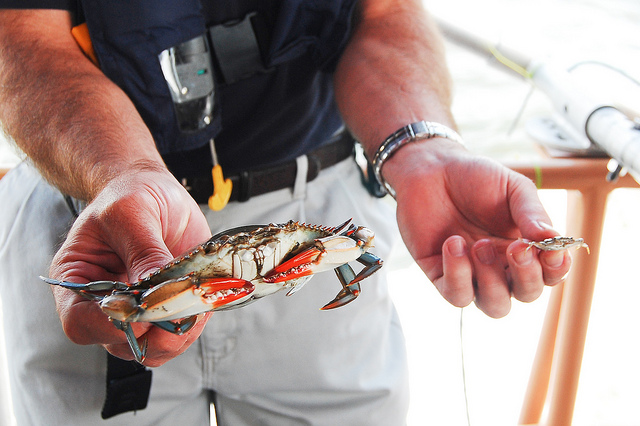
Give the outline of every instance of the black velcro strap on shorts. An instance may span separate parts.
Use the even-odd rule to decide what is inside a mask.
[[[106,396],[101,415],[102,419],[107,419],[119,414],[130,411],[134,411],[145,409],[148,402],[151,385],[152,375],[152,371],[140,364],[134,361],[126,361],[107,353],[108,358],[107,363],[107,383]]]
[[[293,160],[286,163],[270,167],[248,171],[225,177],[231,179],[233,186],[230,201],[246,201],[252,197],[287,188],[293,188],[295,183],[297,171],[297,162]],[[332,166],[353,155],[354,139],[347,131],[339,133],[335,138],[319,148],[307,154],[308,162],[307,182],[311,181],[317,177],[320,171]],[[183,184],[192,197],[200,204],[207,204],[209,198],[213,192],[213,184],[211,175],[194,177],[177,177]]]

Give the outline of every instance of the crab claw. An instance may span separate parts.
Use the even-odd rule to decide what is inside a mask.
[[[362,247],[354,240],[346,236],[339,235],[335,235],[324,238],[315,239],[315,246],[301,252],[272,269],[264,278],[265,282],[275,283],[287,281],[332,269],[356,259],[362,255]]]
[[[336,274],[343,288],[336,296],[333,300],[321,308],[321,310],[327,310],[341,307],[351,302],[357,298],[360,293],[360,286],[358,282],[353,282],[356,276],[352,268],[348,264],[344,264],[335,269]]]
[[[343,288],[333,300],[320,309],[325,310],[332,309],[346,305],[357,298],[361,292],[360,281],[370,276],[381,268],[383,263],[381,259],[371,253],[365,252],[356,260],[366,266],[357,276],[348,264],[343,264],[335,269],[336,274]]]
[[[314,273],[313,267],[322,255],[323,251],[315,247],[310,249],[306,250],[290,259],[277,266],[264,276],[264,281],[271,283],[276,283],[283,282],[310,275]]]
[[[256,287],[250,282],[242,279],[229,277],[207,278],[200,278],[190,275],[178,279],[168,281],[145,292],[141,297],[140,312],[135,318],[128,319],[128,321],[164,321],[182,318],[216,309],[231,304],[239,303],[249,297]]]
[[[333,309],[344,306],[349,303],[356,299],[360,293],[360,287],[357,283],[353,285],[357,289],[346,288],[342,289],[334,299],[330,302],[323,306],[320,310],[328,310]]]

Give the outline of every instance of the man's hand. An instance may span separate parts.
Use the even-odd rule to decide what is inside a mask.
[[[65,242],[54,258],[50,272],[51,278],[80,283],[99,280],[137,281],[167,262],[210,237],[210,230],[202,213],[195,202],[166,169],[141,166],[137,170],[126,172],[109,182],[81,214],[71,229]],[[80,344],[101,344],[112,354],[124,359],[133,359],[132,354],[123,332],[115,328],[95,302],[86,299],[68,290],[55,286],[53,290],[64,331],[73,342]],[[146,323],[137,323],[133,325],[136,336],[148,339],[148,350],[145,365],[158,366],[183,352],[200,334],[206,322],[203,317],[186,335],[177,336]]]
[[[554,285],[561,281],[569,271],[571,258],[568,251],[541,252],[516,239],[522,237],[532,240],[539,240],[558,235],[551,227],[551,222],[538,198],[536,188],[530,180],[489,159],[474,156],[444,140],[430,140],[406,146],[393,157],[382,171],[397,192],[398,209],[397,214],[401,233],[409,251],[446,300],[456,306],[465,306],[474,301],[481,310],[491,317],[501,317],[509,313],[511,296],[525,302],[534,301],[542,292],[544,285]],[[434,144],[438,149],[425,149],[427,144]]]

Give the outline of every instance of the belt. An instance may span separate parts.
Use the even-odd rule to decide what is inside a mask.
[[[233,186],[230,201],[247,201],[252,197],[287,188],[293,188],[296,179],[297,169],[297,162],[293,160],[288,162],[269,167],[246,171],[233,175],[224,177],[232,180]],[[322,170],[332,166],[347,158],[353,154],[354,139],[348,132],[343,131],[332,140],[315,150],[306,154],[308,161],[307,182],[314,180]],[[213,179],[209,173],[207,176],[202,176],[182,178],[181,182],[197,203],[201,204],[207,204],[209,198],[213,193]]]

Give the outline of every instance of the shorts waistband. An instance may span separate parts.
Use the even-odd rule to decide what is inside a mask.
[[[230,176],[224,176],[232,181],[233,187],[229,201],[246,201],[253,197],[278,190],[294,187],[297,171],[297,164],[296,159],[285,163],[259,169],[241,172]],[[352,155],[355,141],[348,131],[343,131],[321,147],[306,154],[308,161],[307,182],[314,180],[321,171],[336,164]],[[178,178],[190,194],[199,204],[207,204],[209,198],[214,191],[212,178],[210,174],[205,176]]]

